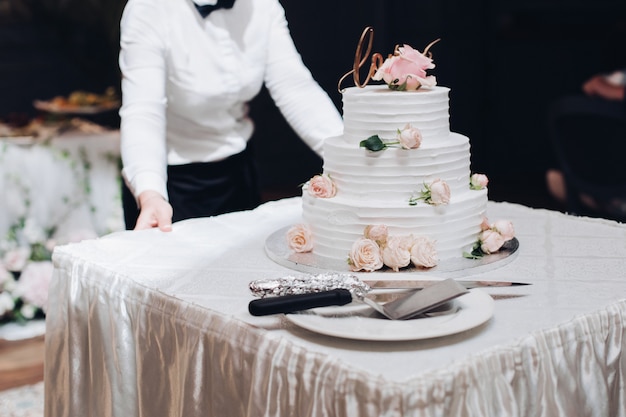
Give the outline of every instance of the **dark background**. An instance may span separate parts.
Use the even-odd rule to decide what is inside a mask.
[[[437,67],[433,72],[440,85],[450,87],[450,120],[452,130],[467,135],[472,143],[472,170],[490,176],[490,199],[498,201],[506,200],[538,207],[558,208],[546,193],[544,175],[554,160],[547,133],[546,120],[549,104],[561,96],[580,92],[580,85],[592,75],[626,67],[626,0],[581,1],[577,0],[320,0],[313,2],[298,0],[282,0],[296,45],[314,76],[341,110],[341,97],[337,90],[337,79],[351,69],[356,45],[365,26],[375,27],[373,51],[388,55],[397,43],[406,43],[420,50],[437,37],[442,40],[431,49]],[[78,89],[101,92],[108,86],[120,87],[117,63],[119,20],[125,0],[0,0],[0,118],[11,119],[36,116],[31,101],[66,94]],[[300,194],[299,185],[321,170],[321,160],[302,143],[284,121],[265,91],[252,103],[252,114],[257,126],[257,133],[253,140],[259,163],[259,176],[266,198]],[[114,112],[96,121],[114,126],[120,122]]]

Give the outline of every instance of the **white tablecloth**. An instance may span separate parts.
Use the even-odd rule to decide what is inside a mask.
[[[626,416],[626,227],[612,222],[581,218],[504,203],[489,203],[489,218],[513,220],[520,245],[516,259],[505,266],[479,274],[480,279],[530,281],[533,286],[484,290],[490,293],[518,295],[495,300],[495,314],[487,323],[471,330],[441,338],[402,342],[382,342],[347,340],[325,336],[296,327],[282,316],[252,317],[246,309],[252,298],[247,284],[254,279],[283,276],[294,272],[271,261],[264,252],[265,239],[275,230],[300,221],[300,198],[267,203],[256,210],[178,222],[170,234],[155,230],[115,233],[103,238],[56,248],[54,259],[56,267],[47,320],[45,374],[45,417],[134,416],[510,416]]]
[[[4,237],[9,229],[21,220],[33,221],[40,227],[46,229],[56,228],[56,236],[72,239],[72,235],[88,232],[101,235],[124,229],[121,201],[119,131],[107,131],[100,133],[85,133],[78,131],[71,131],[44,141],[22,142],[10,139],[0,140],[0,187],[2,194],[0,201],[0,240]]]

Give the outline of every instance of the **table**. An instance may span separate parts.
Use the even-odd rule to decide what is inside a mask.
[[[124,229],[122,206],[121,202],[119,130],[103,130],[99,132],[84,132],[77,130],[70,131],[44,139],[22,138],[7,138],[0,140],[0,188],[4,197],[0,200],[0,237],[4,238],[10,229],[21,222],[33,222],[39,227],[48,231],[54,229],[54,237],[61,239],[73,239],[77,234],[102,235]]]
[[[379,342],[348,340],[321,335],[292,325],[282,316],[252,317],[247,310],[250,280],[295,273],[271,261],[264,252],[265,238],[277,229],[301,221],[300,197],[266,203],[255,210],[177,222],[170,234],[156,230],[118,232],[99,239],[58,247],[54,253],[55,271],[47,320],[45,371],[45,417],[94,416],[524,416],[626,416],[626,226],[605,220],[580,218],[508,203],[488,203],[489,218],[513,220],[520,245],[516,259],[503,267],[480,273],[480,279],[507,279],[530,282],[533,286],[484,290],[494,294],[510,294],[495,301],[495,314],[487,323],[466,332],[435,339],[400,342]]]

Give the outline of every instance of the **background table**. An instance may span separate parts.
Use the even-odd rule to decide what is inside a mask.
[[[347,340],[316,334],[289,324],[283,316],[253,317],[246,310],[251,297],[247,284],[254,279],[284,276],[294,272],[271,261],[264,252],[265,239],[275,230],[300,221],[300,198],[267,203],[255,210],[176,223],[171,234],[153,230],[115,233],[103,238],[56,248],[54,259],[56,267],[47,320],[45,373],[46,417],[167,415],[186,416],[626,416],[626,227],[612,222],[580,218],[506,203],[489,203],[489,219],[512,219],[521,245],[516,259],[501,268],[480,273],[480,279],[530,281],[533,286],[487,290],[491,293],[512,295],[495,300],[495,313],[490,321],[472,330],[442,338],[403,342],[379,342]],[[383,278],[389,274],[378,273],[365,276]]]
[[[121,201],[119,131],[112,130],[96,133],[70,131],[42,140],[27,138],[22,140],[9,138],[0,140],[0,188],[4,197],[0,200],[0,238],[4,237],[9,229],[20,221],[34,221],[38,226],[47,230],[55,228],[57,236],[67,237],[79,233],[106,234],[124,229],[122,206]]]

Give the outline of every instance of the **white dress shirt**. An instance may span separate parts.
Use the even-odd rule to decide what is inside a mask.
[[[154,190],[166,197],[167,166],[195,162],[218,161],[243,151],[253,131],[253,123],[248,116],[248,102],[259,93],[264,83],[277,106],[296,133],[317,153],[321,154],[323,140],[341,133],[343,129],[341,116],[328,96],[313,79],[293,44],[283,9],[278,0],[237,0],[232,8],[213,11],[206,19],[202,19],[191,0],[128,0],[121,21],[121,49],[119,61],[122,73],[121,144],[124,177],[136,197],[144,190]]]

